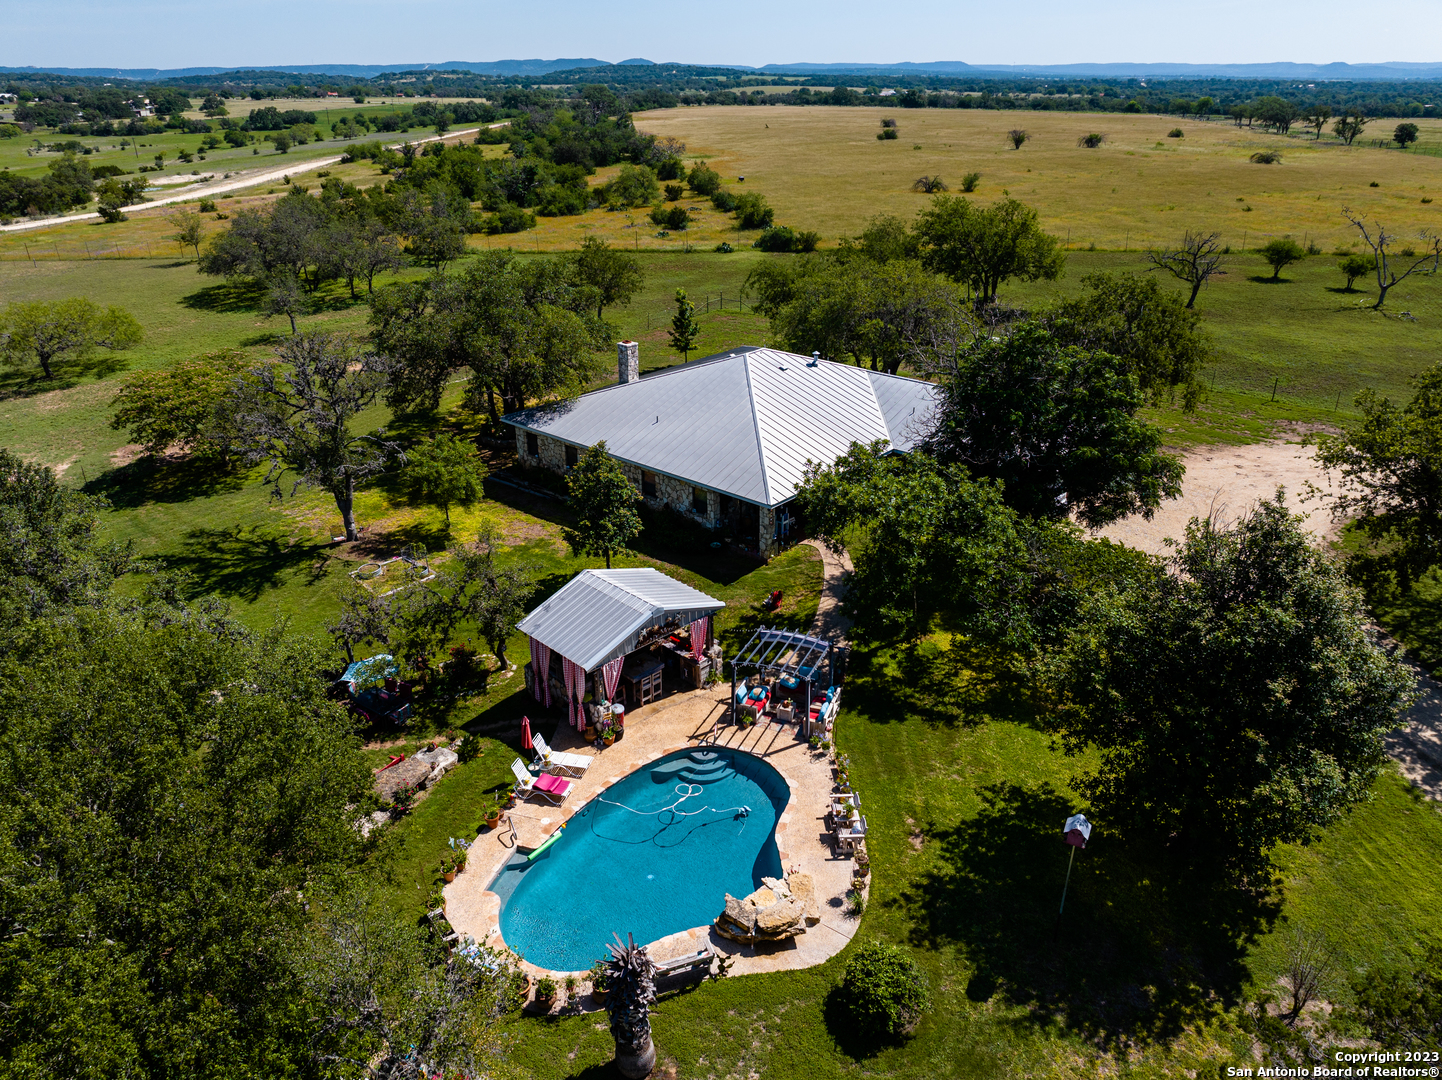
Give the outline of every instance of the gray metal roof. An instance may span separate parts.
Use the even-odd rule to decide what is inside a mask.
[[[634,649],[642,631],[674,616],[683,625],[725,607],[724,603],[651,568],[605,570],[584,570],[518,623],[518,629],[589,671]]]
[[[888,441],[897,450],[912,450],[936,407],[938,389],[931,383],[766,348],[747,348],[648,375],[636,382],[605,387],[558,406],[521,410],[504,417],[505,422],[585,448],[604,439],[611,454],[622,461],[763,506],[776,506],[793,498],[807,461],[831,463],[854,442]]]

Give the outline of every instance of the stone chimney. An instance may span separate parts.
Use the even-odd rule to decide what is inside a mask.
[[[623,341],[618,343],[617,349],[618,363],[618,384],[624,384],[639,381],[639,344],[635,341]]]

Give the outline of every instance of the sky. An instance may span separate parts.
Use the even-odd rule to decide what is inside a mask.
[[[1141,0],[1030,0],[1024,4],[979,0],[877,4],[870,0],[730,0],[720,4],[679,4],[654,0],[550,0],[546,3],[486,0],[250,0],[238,5],[206,0],[0,0],[0,66],[153,67],[303,65],[309,63],[409,64],[525,58],[592,57],[613,62],[633,57],[697,64],[740,64],[959,60],[976,65],[1102,62],[1188,62],[1193,63],[1442,61],[1442,1],[1398,0],[1364,10],[1352,0],[1224,0],[1186,5]]]

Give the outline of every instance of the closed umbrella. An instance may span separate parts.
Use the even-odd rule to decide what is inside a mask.
[[[523,749],[528,750],[534,750],[529,718],[523,717],[521,732]]]

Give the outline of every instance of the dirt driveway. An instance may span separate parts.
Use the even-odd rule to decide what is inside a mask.
[[[1184,456],[1186,471],[1181,498],[1166,502],[1150,522],[1137,515],[1101,530],[1098,534],[1154,554],[1168,554],[1167,538],[1181,539],[1189,519],[1214,514],[1222,522],[1234,521],[1260,500],[1272,497],[1279,485],[1285,489],[1287,505],[1292,511],[1306,514],[1306,527],[1320,540],[1333,538],[1338,528],[1320,499],[1303,502],[1308,482],[1325,491],[1332,490],[1309,445],[1279,440],[1239,447],[1222,446],[1201,448]],[[1442,686],[1416,668],[1419,699],[1407,716],[1408,725],[1387,736],[1387,749],[1404,776],[1432,799],[1442,799]]]

